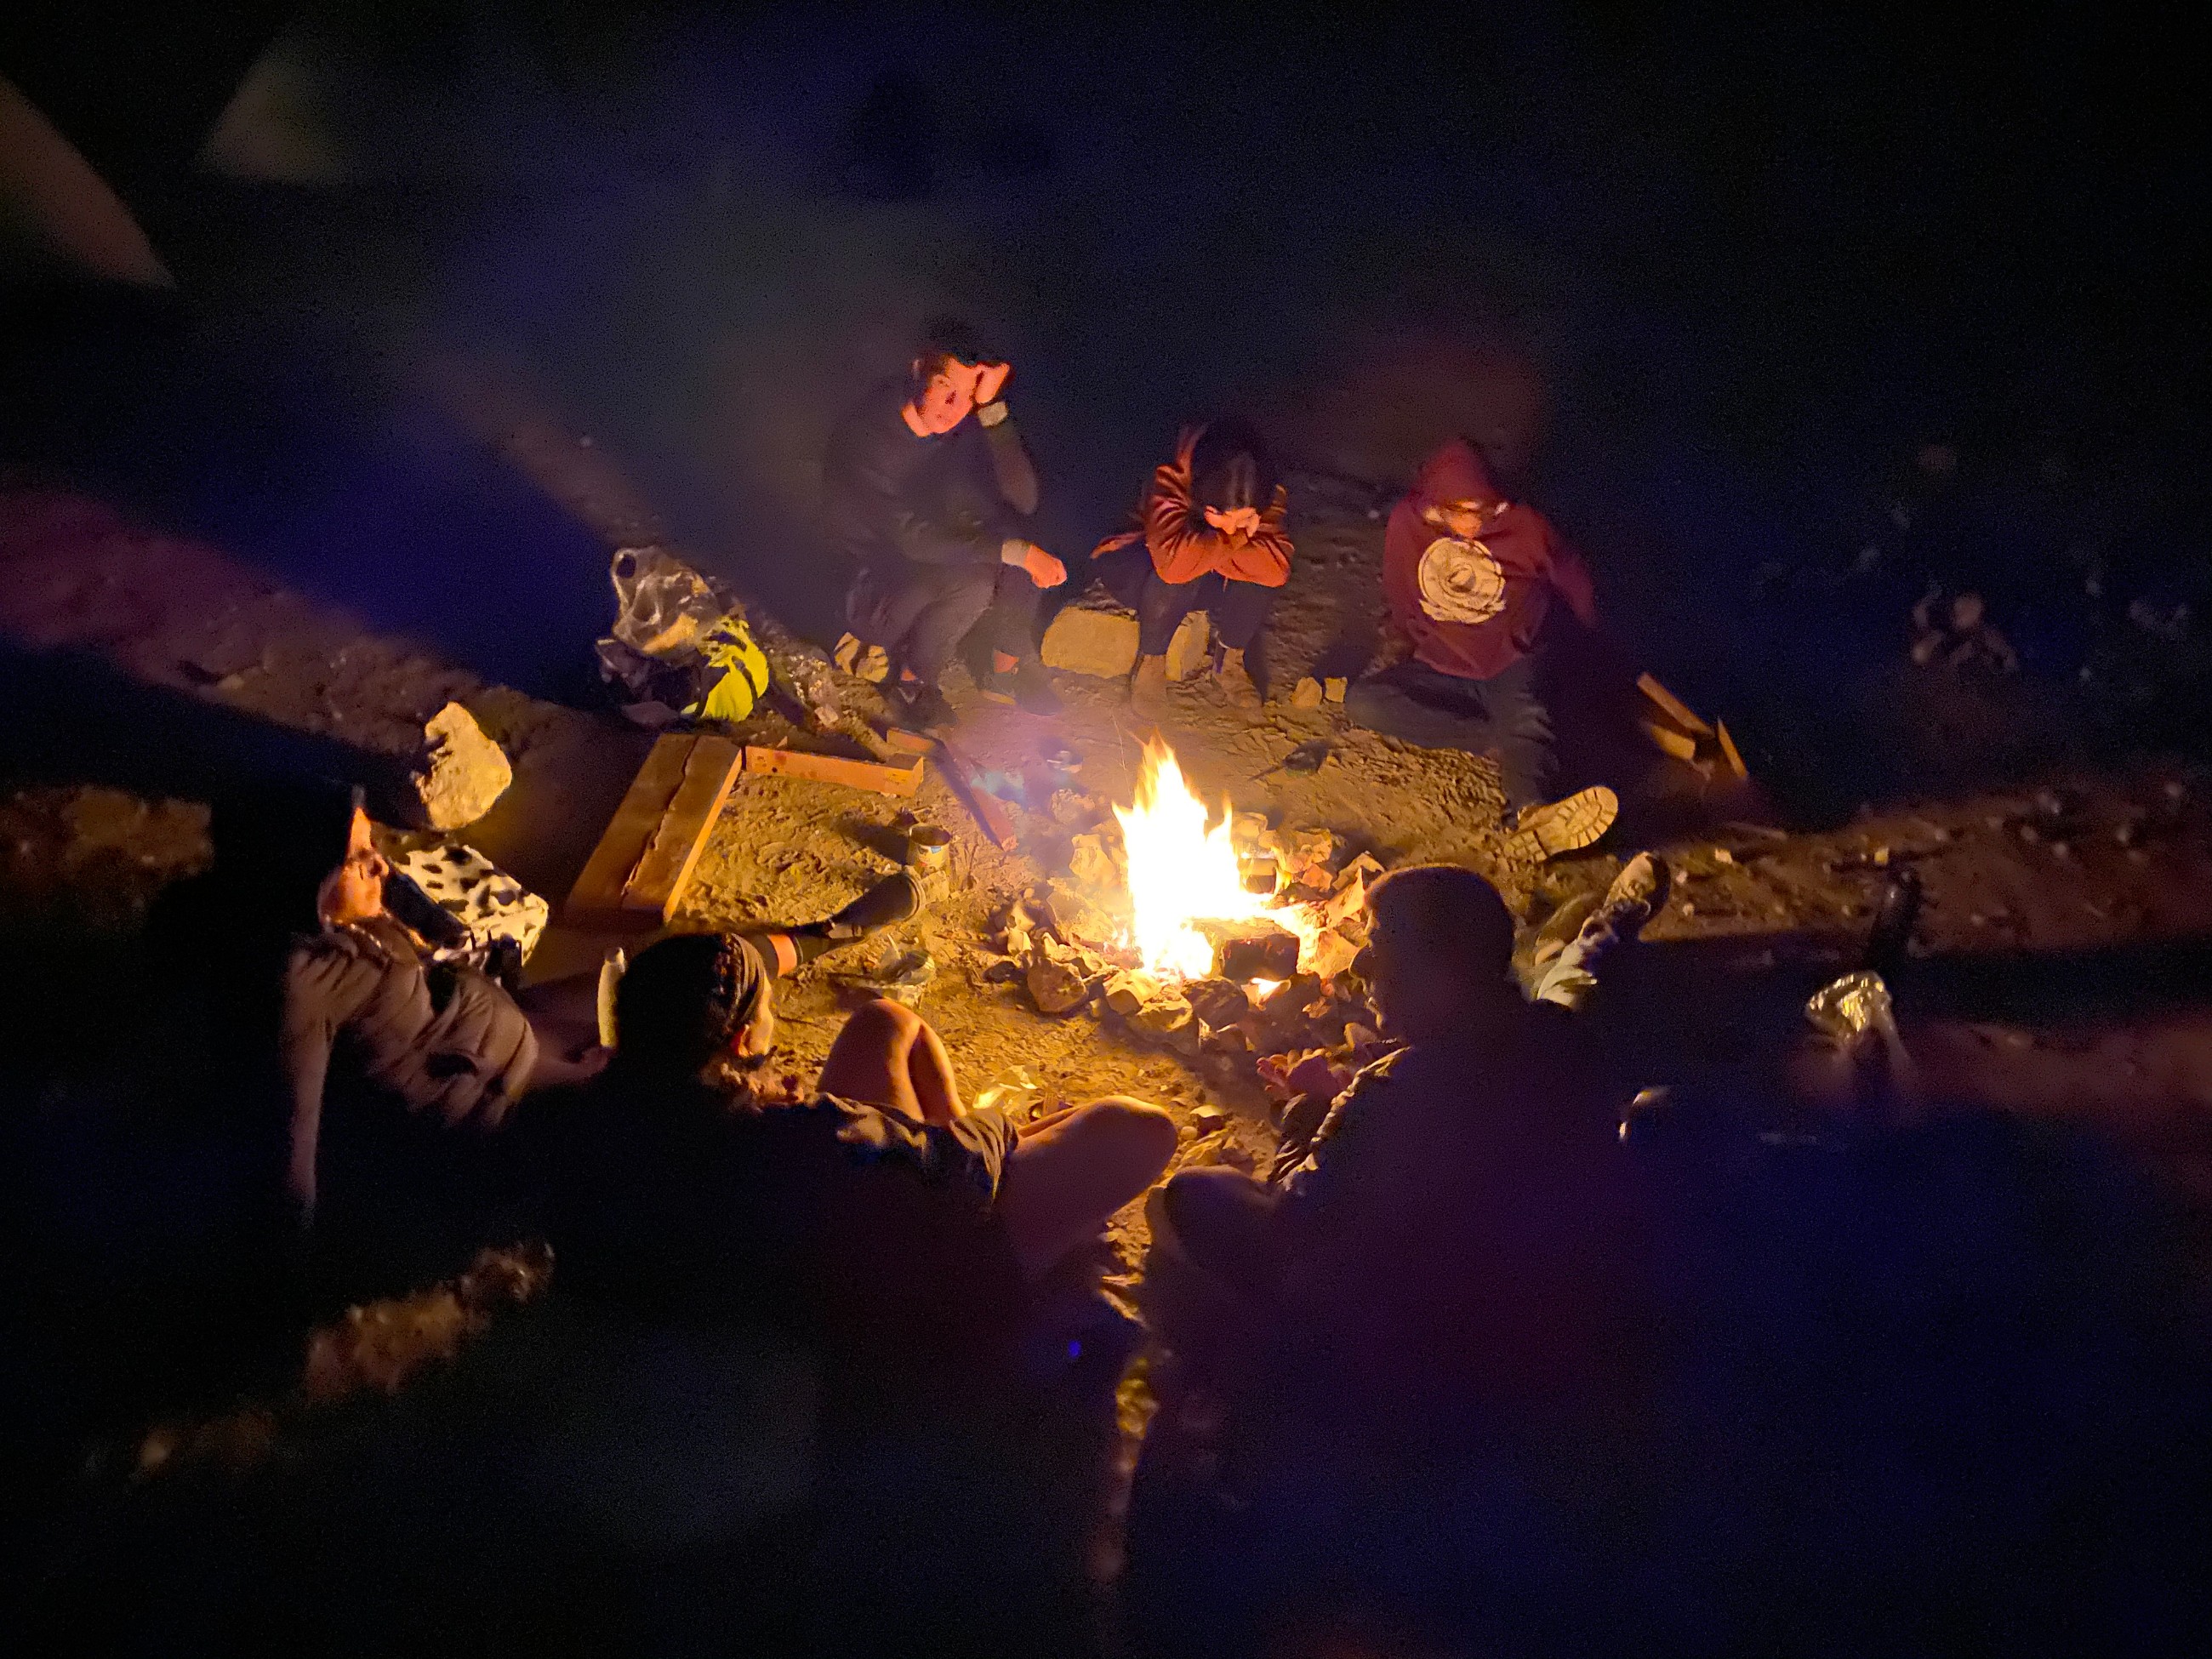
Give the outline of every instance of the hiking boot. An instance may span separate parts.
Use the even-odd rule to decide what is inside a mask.
[[[958,723],[959,716],[935,688],[921,682],[902,682],[886,698],[887,709],[893,724],[905,730],[925,732],[951,728]]]
[[[1224,648],[1218,675],[1218,682],[1231,707],[1250,713],[1258,713],[1263,706],[1260,694],[1245,665],[1243,650]]]
[[[1050,683],[1041,660],[1032,657],[1020,659],[1012,670],[987,669],[977,677],[978,690],[984,697],[996,703],[1018,706],[1028,713],[1044,717],[1057,716],[1065,707]]]
[[[1139,712],[1155,715],[1164,711],[1166,703],[1167,681],[1164,655],[1139,656],[1129,681],[1129,696],[1132,705]]]
[[[1594,786],[1553,802],[1526,806],[1518,814],[1514,832],[1504,847],[1507,858],[1523,863],[1540,862],[1593,845],[1607,833],[1618,816],[1619,804],[1615,793],[1605,786]]]

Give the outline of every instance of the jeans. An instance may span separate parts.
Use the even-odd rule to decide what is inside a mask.
[[[1018,658],[1034,654],[1039,591],[1024,569],[1002,564],[933,565],[914,563],[890,569],[864,569],[848,594],[846,623],[864,641],[883,647],[899,665],[933,687],[970,629],[978,629],[983,644]]]
[[[1164,655],[1184,616],[1201,609],[1208,613],[1214,634],[1226,648],[1243,651],[1256,639],[1267,623],[1278,589],[1249,582],[1230,580],[1212,572],[1188,583],[1168,584],[1154,572],[1147,576],[1138,601],[1140,655]]]
[[[1424,747],[1461,749],[1474,754],[1497,753],[1507,805],[1516,808],[1543,799],[1555,766],[1550,717],[1536,690],[1537,658],[1527,655],[1486,681],[1447,674],[1413,659],[1363,678],[1348,690],[1345,704],[1347,715],[1362,726]]]

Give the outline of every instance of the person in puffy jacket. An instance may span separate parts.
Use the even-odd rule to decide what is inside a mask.
[[[1241,420],[1224,419],[1182,432],[1174,459],[1160,467],[1138,512],[1139,527],[1108,539],[1093,551],[1097,559],[1141,541],[1152,562],[1137,597],[1140,651],[1132,679],[1132,697],[1140,706],[1157,708],[1166,690],[1165,653],[1179,624],[1191,611],[1206,611],[1223,649],[1218,677],[1231,703],[1255,710],[1261,701],[1246,665],[1246,653],[1264,629],[1277,594],[1288,580],[1293,546],[1286,529],[1287,495],[1257,430]]]
[[[1598,623],[1591,577],[1579,554],[1536,508],[1505,497],[1473,445],[1454,437],[1429,456],[1409,493],[1395,506],[1386,530],[1382,584],[1390,621],[1413,649],[1407,659],[1356,682],[1345,699],[1347,714],[1364,726],[1420,745],[1497,755],[1505,799],[1530,854],[1544,858],[1592,844],[1610,827],[1619,805],[1611,789],[1589,788],[1559,802],[1544,802],[1555,768],[1553,726],[1538,679],[1557,605],[1587,629]]]

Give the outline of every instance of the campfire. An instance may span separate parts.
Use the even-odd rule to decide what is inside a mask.
[[[989,975],[1024,982],[1039,1011],[1060,1018],[1090,1008],[1135,1036],[1194,1055],[1205,1052],[1255,1069],[1265,1082],[1284,1060],[1371,1039],[1363,987],[1351,968],[1363,945],[1365,885],[1382,866],[1364,854],[1347,860],[1342,841],[1328,830],[1274,830],[1260,812],[1210,811],[1189,786],[1170,747],[1158,739],[1146,744],[1132,802],[1110,807],[1089,797],[1054,797],[1053,816],[1072,830],[1066,877],[1044,883],[1001,912],[993,944],[1006,955]]]
[[[1206,809],[1184,781],[1179,764],[1164,739],[1146,743],[1133,805],[1114,809],[1123,834],[1128,896],[1133,910],[1132,940],[1145,969],[1164,978],[1188,980],[1208,977],[1216,966],[1217,940],[1200,930],[1200,923],[1229,924],[1273,921],[1296,934],[1297,910],[1249,890],[1226,809],[1210,828]]]

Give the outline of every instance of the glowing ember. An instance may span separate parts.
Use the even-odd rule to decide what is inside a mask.
[[[1123,830],[1133,913],[1133,939],[1147,970],[1185,979],[1204,977],[1213,969],[1214,945],[1194,926],[1197,921],[1269,921],[1301,934],[1302,952],[1311,945],[1311,919],[1245,890],[1231,841],[1228,812],[1209,828],[1205,807],[1187,786],[1171,749],[1158,738],[1146,744],[1133,807],[1114,809]]]

